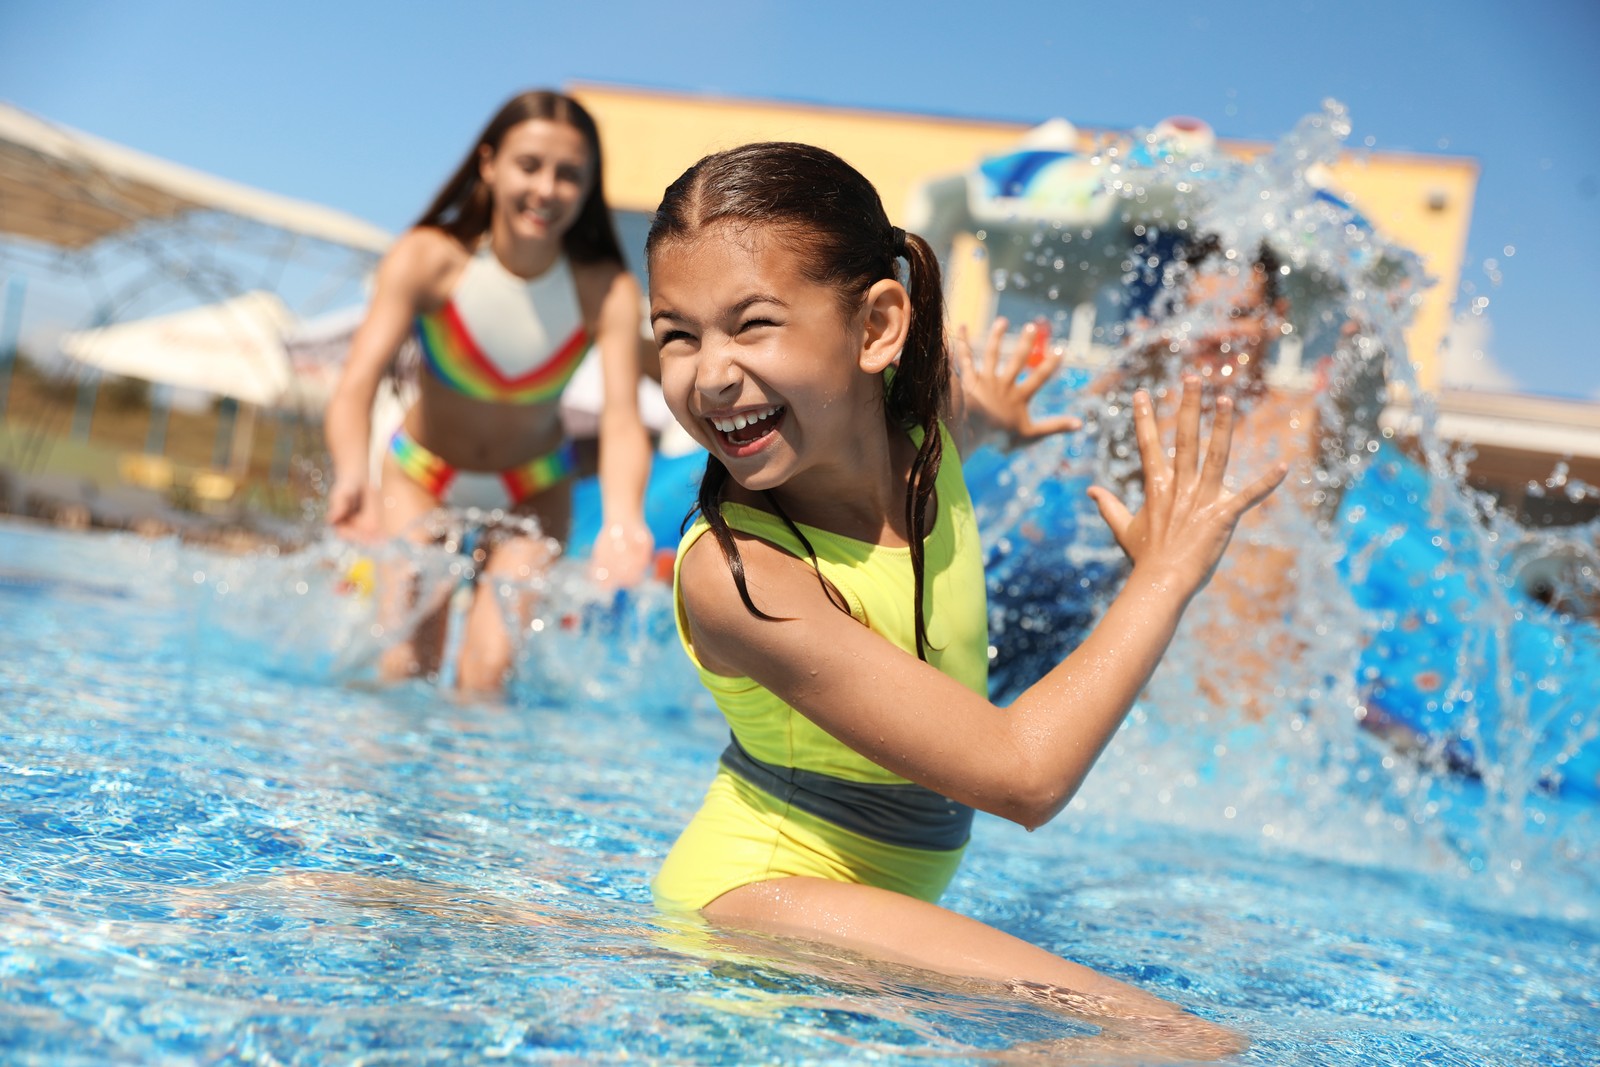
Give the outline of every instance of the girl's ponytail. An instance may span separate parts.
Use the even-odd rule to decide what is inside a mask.
[[[912,302],[910,329],[900,360],[887,390],[886,408],[891,422],[907,429],[917,427],[924,434],[911,470],[906,503],[906,517],[917,607],[916,638],[918,658],[926,659],[927,635],[923,608],[924,542],[932,512],[932,497],[944,453],[939,423],[950,407],[950,365],[946,345],[941,272],[933,249],[920,237],[893,226],[890,236],[895,255],[908,260],[907,286]]]

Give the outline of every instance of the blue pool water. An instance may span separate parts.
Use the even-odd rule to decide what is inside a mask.
[[[647,882],[707,783],[724,731],[663,630],[664,589],[647,588],[626,603],[565,604],[504,702],[458,701],[427,685],[380,689],[364,682],[359,650],[342,660],[301,656],[361,613],[359,594],[338,591],[338,554],[315,546],[298,556],[229,558],[179,544],[0,525],[0,1059],[12,1064],[198,1063],[978,1063],[1010,1041],[1074,1034],[1077,1023],[991,994],[769,943],[732,941],[652,912]],[[1450,819],[1421,820],[1403,802],[1418,781],[1367,737],[1325,735],[1296,715],[1250,730],[1172,716],[1156,704],[1138,709],[1070,809],[1034,835],[984,816],[946,904],[1246,1031],[1255,1043],[1241,1062],[1259,1064],[1593,1064],[1600,1027],[1600,915],[1592,805],[1547,798],[1542,817],[1495,837],[1520,863],[1477,870],[1453,843]],[[1461,810],[1474,801],[1465,783],[1451,793]]]

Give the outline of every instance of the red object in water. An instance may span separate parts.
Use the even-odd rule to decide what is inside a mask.
[[[670,583],[673,579],[675,560],[675,550],[670,548],[661,548],[656,551],[653,561],[653,575],[657,580]]]
[[[1033,320],[1036,329],[1032,345],[1026,359],[1026,367],[1031,368],[1037,367],[1045,360],[1050,336],[1048,321],[1042,317]]]
[[[1420,692],[1434,692],[1443,686],[1443,677],[1439,672],[1432,670],[1426,670],[1415,674],[1413,681]]]

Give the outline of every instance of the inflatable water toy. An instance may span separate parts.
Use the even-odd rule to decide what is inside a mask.
[[[1535,561],[1515,556],[1481,561],[1463,558],[1479,553],[1460,526],[1441,522],[1431,511],[1432,485],[1422,465],[1388,445],[1346,492],[1338,527],[1346,549],[1339,573],[1372,622],[1359,667],[1362,692],[1380,732],[1397,730],[1413,745],[1435,754],[1452,771],[1476,775],[1493,768],[1518,767],[1546,792],[1600,801],[1600,626],[1548,608],[1526,572],[1545,573]],[[1498,575],[1490,587],[1480,579],[1484,573]]]

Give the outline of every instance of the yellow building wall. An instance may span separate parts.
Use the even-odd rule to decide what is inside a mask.
[[[931,177],[965,171],[981,158],[1007,150],[1028,127],[1021,124],[697,95],[580,82],[567,88],[593,114],[599,126],[606,163],[606,195],[615,209],[652,212],[666,186],[703,155],[753,141],[788,140],[814,144],[836,152],[876,185],[891,220],[900,221],[913,189]],[[1436,282],[1424,295],[1408,335],[1408,347],[1423,388],[1436,389],[1439,347],[1448,328],[1464,255],[1478,170],[1472,160],[1364,151],[1349,154],[1333,168],[1331,185],[1391,240],[1417,253]],[[987,279],[971,268],[970,242],[958,243],[949,281],[952,320],[982,327],[991,306]],[[1264,143],[1219,140],[1220,148],[1245,159],[1270,147]],[[1083,149],[1118,131],[1079,128]]]
[[[1459,158],[1375,153],[1364,156],[1350,155],[1333,168],[1331,184],[1389,240],[1417,254],[1433,284],[1424,294],[1407,335],[1407,347],[1421,387],[1429,392],[1439,390],[1440,347],[1449,329],[1464,260],[1479,169],[1474,161]]]

